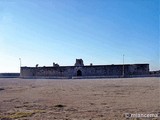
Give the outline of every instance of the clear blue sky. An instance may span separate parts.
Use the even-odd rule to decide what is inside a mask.
[[[82,58],[87,66],[89,63],[97,64],[122,64],[123,59],[123,54],[125,54],[125,63],[129,64],[140,63],[149,63],[151,71],[160,69],[160,60],[159,56],[160,52],[159,27],[159,7],[160,5],[159,0],[0,0],[0,72],[19,72],[19,57],[22,61],[22,66],[35,66],[37,63],[40,66],[51,66],[55,62],[61,65],[74,65],[76,58]]]

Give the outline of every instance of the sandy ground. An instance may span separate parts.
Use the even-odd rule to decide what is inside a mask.
[[[53,119],[62,120],[126,120],[125,113],[137,114],[155,114],[160,113],[160,78],[156,78],[128,78],[120,79],[122,78],[114,79],[77,79],[56,80],[48,79],[29,79],[9,78],[11,79],[4,78],[0,78],[0,120],[9,120],[13,119],[22,120],[55,120]],[[146,118],[134,118],[129,118],[129,120],[145,120]],[[146,120],[158,120],[158,118],[148,118]]]

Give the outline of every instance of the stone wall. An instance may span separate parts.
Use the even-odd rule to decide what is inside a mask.
[[[21,72],[20,76],[23,78],[28,77],[28,78],[41,77],[68,77],[70,78],[76,76],[119,76],[119,77],[123,75],[123,65],[95,65],[93,66],[66,66],[48,67],[21,67]],[[134,75],[144,75],[149,74],[149,64],[128,64],[124,65],[124,72],[125,76]]]
[[[20,73],[0,73],[0,78],[18,78],[20,75]]]

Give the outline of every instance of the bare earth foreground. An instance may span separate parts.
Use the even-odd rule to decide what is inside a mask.
[[[104,79],[68,79],[64,80],[58,79],[59,80],[51,79],[29,79],[9,78],[11,79],[4,78],[0,78],[0,119],[3,120],[17,119],[18,120],[55,120],[53,119],[62,120],[126,120],[125,113],[137,114],[155,114],[160,112],[160,78],[132,78]],[[160,118],[129,118],[129,120],[157,120]]]

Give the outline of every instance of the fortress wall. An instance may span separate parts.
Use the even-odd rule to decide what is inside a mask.
[[[29,77],[34,76],[35,72],[35,68],[31,67],[21,67],[20,77]]]
[[[110,76],[116,75],[119,76],[123,74],[123,65],[106,65],[102,66],[85,66],[79,69],[83,71],[82,72],[83,76],[107,76],[105,75]],[[124,74],[127,75],[142,75],[149,74],[149,64],[131,64],[129,65],[124,65]]]
[[[73,67],[38,67],[34,69],[35,76],[72,76],[73,74]]]
[[[69,76],[70,77],[74,75],[75,73],[74,72],[74,68],[76,67],[72,66],[69,66],[71,67],[65,67],[62,69],[61,69],[63,72],[64,77],[65,76]]]
[[[129,66],[128,65],[127,70],[129,75],[144,75],[149,74],[149,64],[134,64]]]
[[[122,66],[118,66],[112,65],[114,66],[110,65],[112,66],[85,66],[83,69],[82,74],[85,76],[106,76],[117,75],[121,75],[122,73]]]
[[[40,67],[36,68],[36,76],[54,76],[52,75],[57,76],[62,76],[62,73],[58,67],[53,67],[55,68],[51,67]]]
[[[62,77],[67,77],[78,76],[78,71],[79,71],[81,75],[79,76],[122,76],[123,74],[123,65],[98,65],[96,66],[72,66],[48,67],[21,67],[21,77],[33,77],[37,76],[41,77],[45,76],[50,77],[48,76],[55,77],[53,76]],[[149,64],[127,64],[129,65],[124,65],[124,71],[125,75],[144,75],[149,74]]]

